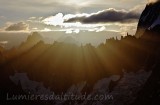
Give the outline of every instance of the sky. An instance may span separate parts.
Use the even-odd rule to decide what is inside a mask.
[[[51,33],[52,32],[57,34],[61,32],[65,34],[78,34],[81,32],[86,35],[94,32],[98,35],[105,32],[109,32],[115,33],[121,35],[126,35],[127,32],[133,35],[136,31],[137,24],[141,13],[145,7],[145,6],[148,1],[146,0],[66,0],[13,0],[7,1],[9,0],[0,0],[0,32],[6,33],[8,32],[12,33],[13,32],[19,32],[17,33],[24,32],[31,32],[35,31],[42,32],[47,32]]]

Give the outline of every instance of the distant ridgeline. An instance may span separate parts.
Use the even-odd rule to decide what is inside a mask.
[[[5,92],[9,91],[13,92],[18,93],[19,91],[23,93],[23,91],[20,91],[20,86],[14,86],[12,82],[9,77],[17,72],[23,72],[27,74],[31,80],[43,82],[44,86],[49,87],[53,91],[57,93],[66,92],[69,87],[74,84],[80,83],[86,80],[87,84],[83,90],[85,92],[90,93],[95,83],[99,80],[108,77],[112,75],[120,75],[120,79],[123,77],[124,71],[129,72],[136,72],[143,68],[147,67],[146,71],[147,70],[152,70],[152,68],[155,64],[155,58],[150,56],[154,50],[151,46],[152,44],[141,38],[137,39],[136,37],[129,35],[121,38],[121,40],[116,39],[112,38],[110,39],[106,39],[106,42],[101,44],[97,47],[95,47],[90,44],[84,45],[79,46],[71,43],[55,42],[52,44],[46,44],[41,40],[43,39],[40,34],[36,33],[32,33],[28,38],[26,42],[22,43],[18,48],[2,51],[0,55],[0,65],[1,75],[0,73],[1,79],[1,84],[3,84],[2,89]],[[116,80],[118,81],[112,83],[110,92],[112,91],[118,82],[120,80]],[[151,62],[148,62],[148,57]]]

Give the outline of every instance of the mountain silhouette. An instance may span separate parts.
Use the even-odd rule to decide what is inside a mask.
[[[32,34],[28,36],[27,41],[22,43],[20,46],[20,49],[25,49],[23,50],[28,49],[32,47],[34,47],[32,46],[36,44],[40,41],[44,39],[43,38],[38,32],[33,32]]]
[[[145,59],[148,54],[146,52],[145,42],[141,39],[138,39],[133,36],[129,35],[121,38],[121,40],[116,39],[112,38],[110,39],[106,39],[106,42],[99,45],[99,46],[95,47],[90,44],[83,45],[79,46],[73,43],[55,42],[52,44],[47,44],[42,41],[38,33],[33,33],[35,34],[30,35],[28,39],[17,48],[11,49],[5,53],[6,58],[7,59],[0,64],[1,76],[4,79],[1,79],[1,84],[4,84],[2,90],[7,91],[11,89],[5,87],[10,87],[12,80],[8,77],[12,77],[16,73],[26,73],[30,80],[40,82],[44,84],[44,87],[50,87],[50,90],[55,92],[57,94],[64,93],[68,91],[72,85],[81,83],[85,82],[87,84],[83,86],[82,93],[92,94],[95,85],[98,81],[102,80],[102,86],[107,86],[105,87],[109,92],[116,93],[113,91],[117,91],[121,94],[118,87],[116,86],[120,86],[122,90],[124,90],[122,87],[127,83],[126,85],[130,83],[125,79],[131,76],[123,72],[135,72],[135,76],[144,64]],[[132,102],[134,98],[122,98],[124,99],[120,99],[122,104],[127,100],[128,104]],[[109,78],[114,75],[118,75],[118,78],[110,82]],[[138,88],[134,88],[132,93],[136,94],[137,92],[135,89],[139,88],[140,89],[142,85],[136,85]],[[119,101],[120,95],[116,95],[116,99],[115,101],[118,105]],[[146,80],[147,78],[144,71],[141,75],[146,77],[142,79]],[[135,85],[139,76],[134,78],[133,79]],[[16,83],[13,90],[13,92],[17,92]],[[89,101],[84,105],[93,104],[94,102]],[[134,85],[130,85],[127,91],[129,91]],[[96,91],[95,95],[100,93],[97,92],[102,90],[101,89]],[[24,81],[21,75],[21,80],[19,81]],[[106,81],[108,85],[104,85]],[[124,97],[128,94],[123,94]],[[102,102],[106,104],[106,101]],[[38,102],[41,103],[41,101]]]
[[[75,44],[79,45],[80,44],[74,37],[70,36],[66,36],[66,37],[61,38],[57,41],[65,43]]]
[[[138,37],[142,36],[145,31],[148,30],[152,30],[152,27],[153,29],[156,25],[160,24],[160,1],[159,1],[155,3],[151,3],[147,4],[145,8],[140,17],[137,29],[136,36],[137,37]]]
[[[135,101],[132,105],[160,105],[160,67],[160,29],[160,3],[159,1],[155,3],[148,4],[143,12],[139,21],[138,27],[136,35],[146,42],[148,56],[146,60],[145,69],[148,70],[152,70],[152,74],[151,75],[147,81],[144,86],[139,93],[136,100]],[[141,33],[142,32],[144,33]]]

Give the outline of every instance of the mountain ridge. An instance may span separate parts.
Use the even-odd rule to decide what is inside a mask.
[[[135,36],[139,38],[140,37],[143,35],[146,30],[151,30],[158,24],[160,24],[160,1],[153,3],[151,3],[147,4],[144,10],[141,15],[138,23],[137,30]]]

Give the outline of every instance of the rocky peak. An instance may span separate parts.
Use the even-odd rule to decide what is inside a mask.
[[[145,8],[140,17],[137,29],[136,36],[137,37],[138,37],[142,36],[145,31],[147,30],[151,30],[156,26],[159,24],[160,24],[160,1],[157,2],[153,3],[151,3],[147,4]]]

